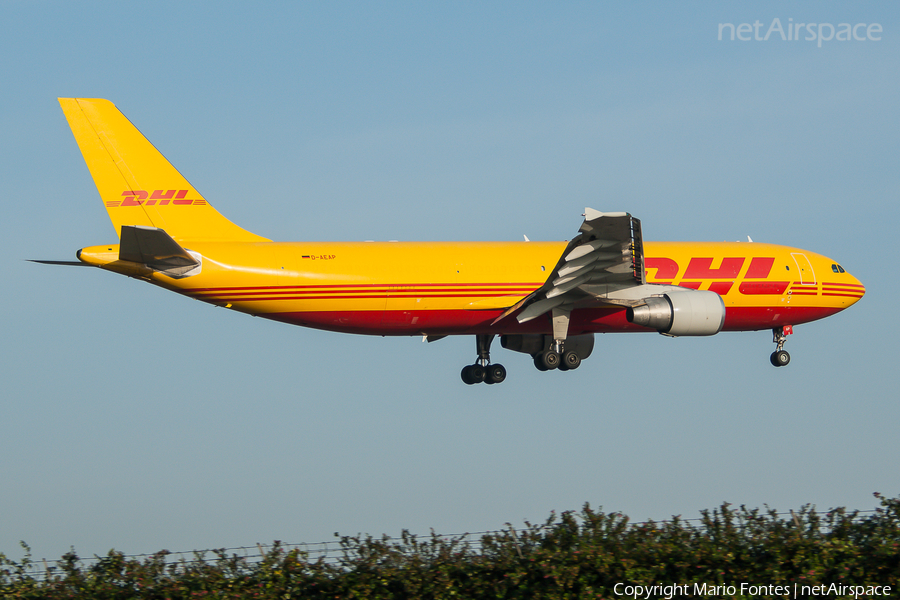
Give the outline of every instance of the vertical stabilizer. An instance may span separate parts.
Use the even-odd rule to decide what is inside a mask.
[[[125,226],[155,227],[164,230],[176,241],[269,241],[234,224],[213,208],[169,162],[110,101],[102,99],[59,98],[59,101],[117,233]]]

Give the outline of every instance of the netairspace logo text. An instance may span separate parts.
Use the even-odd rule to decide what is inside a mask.
[[[892,586],[831,584],[803,585],[796,583],[784,585],[757,585],[743,582],[738,585],[732,584],[708,584],[704,583],[684,584],[660,584],[647,586],[618,583],[614,586],[613,594],[634,600],[677,600],[681,597],[733,597],[737,595],[744,597],[765,597],[786,596],[794,600],[816,596],[843,598],[852,597],[856,600],[882,596],[887,597],[891,595]]]
[[[767,41],[771,40],[792,41],[817,41],[817,46],[821,49],[823,42],[852,42],[880,41],[883,28],[879,23],[840,23],[836,25],[829,23],[794,23],[791,17],[785,26],[776,16],[767,27],[757,19],[754,23],[718,23],[718,41]]]

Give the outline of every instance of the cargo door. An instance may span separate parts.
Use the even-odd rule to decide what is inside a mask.
[[[816,280],[815,275],[811,264],[805,254],[799,253],[790,253],[800,273],[801,284],[806,285],[816,285]]]

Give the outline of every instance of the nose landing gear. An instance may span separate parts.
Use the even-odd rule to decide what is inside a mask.
[[[773,342],[777,344],[776,351],[771,354],[770,359],[771,364],[776,367],[786,366],[790,361],[790,356],[788,352],[783,349],[787,336],[793,333],[791,324],[786,326],[773,328]]]
[[[490,364],[490,347],[494,334],[480,334],[476,336],[476,347],[478,354],[478,358],[474,364],[464,367],[461,372],[461,377],[464,383],[470,385],[483,382],[489,384],[502,383],[506,377],[506,369],[501,364]]]

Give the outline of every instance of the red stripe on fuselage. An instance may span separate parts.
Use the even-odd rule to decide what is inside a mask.
[[[353,300],[360,299],[435,298],[484,298],[505,297],[507,294],[487,293],[481,294],[466,292],[464,293],[429,294],[414,294],[388,293],[344,295],[335,294],[327,295],[274,296],[252,297],[228,295],[214,296],[196,296],[198,300],[217,302],[248,302],[282,300],[311,300],[334,299],[346,299]]]
[[[493,333],[497,334],[552,333],[549,319],[534,319],[521,325],[513,318],[508,318],[495,325],[491,324],[504,311],[493,310],[347,311],[327,311],[260,313],[262,317],[302,326],[340,332],[377,335],[440,335]],[[769,329],[786,325],[796,325],[823,318],[839,312],[842,308],[777,306],[779,307],[727,307],[723,331],[745,331]],[[570,316],[569,334],[654,331],[627,322],[625,308],[614,307],[574,310]]]
[[[194,294],[214,292],[233,292],[259,290],[271,291],[278,290],[311,290],[334,289],[381,288],[385,289],[422,288],[455,288],[459,289],[486,288],[501,290],[522,291],[533,291],[544,283],[508,283],[475,283],[469,284],[437,283],[361,284],[298,285],[272,286],[219,287],[215,288],[191,288],[182,290],[187,294]]]
[[[380,289],[350,290],[295,290],[240,292],[222,292],[195,294],[196,298],[209,298],[218,297],[253,300],[265,295],[265,299],[277,299],[286,297],[290,294],[294,294],[296,298],[313,297],[313,295],[328,292],[343,295],[340,297],[367,297],[360,295],[376,293],[385,297],[403,295],[411,297],[421,296],[428,297],[449,293],[455,296],[464,296],[469,295],[478,296],[489,295],[493,296],[518,295],[526,295],[530,291],[526,289],[469,288],[464,290],[451,288],[443,289],[438,288],[423,290],[412,288],[384,288]]]
[[[865,289],[865,286],[861,284],[836,283],[834,282],[823,282],[822,286],[834,286],[847,287],[854,288]]]

